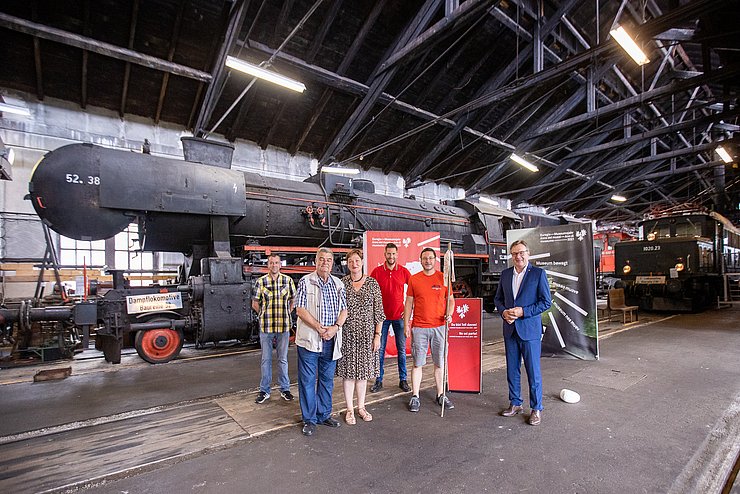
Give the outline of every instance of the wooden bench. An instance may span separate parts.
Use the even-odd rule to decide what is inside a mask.
[[[626,323],[626,317],[629,312],[630,318],[630,322],[633,322],[633,313],[634,315],[634,320],[638,321],[638,306],[626,306],[625,301],[624,288],[616,288],[608,290],[607,305],[607,310],[609,319],[611,322],[611,316],[612,312],[621,312],[623,316],[623,324]]]

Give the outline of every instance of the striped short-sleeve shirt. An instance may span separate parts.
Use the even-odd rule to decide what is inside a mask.
[[[281,333],[290,330],[292,323],[290,315],[290,302],[295,296],[296,290],[294,282],[289,276],[279,273],[277,279],[273,280],[269,274],[260,277],[256,282],[254,299],[258,300],[260,304],[260,312],[259,316],[260,330],[267,333]]]
[[[330,326],[335,324],[340,311],[347,309],[346,297],[344,286],[341,282],[336,285],[330,277],[327,281],[322,280],[319,276],[314,277],[307,275],[299,280],[296,299],[296,307],[308,308],[307,290],[310,288],[307,285],[313,281],[320,291],[321,295],[321,311],[317,318],[320,324],[324,326]]]

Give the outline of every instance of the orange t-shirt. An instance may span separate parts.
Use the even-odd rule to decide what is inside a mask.
[[[446,300],[447,290],[444,284],[444,274],[440,271],[436,271],[433,275],[429,276],[422,271],[411,277],[408,285],[407,296],[414,297],[413,314],[413,327],[429,328],[442,326],[445,324]]]

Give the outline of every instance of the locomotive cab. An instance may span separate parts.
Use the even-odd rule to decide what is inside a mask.
[[[724,275],[728,270],[727,256],[733,256],[731,244],[738,239],[738,231],[729,221],[715,213],[690,212],[690,213],[666,215],[648,219],[640,223],[640,240],[616,243],[615,248],[615,272],[624,282],[628,303],[635,304],[646,310],[671,311],[698,311],[714,305],[723,291]]]

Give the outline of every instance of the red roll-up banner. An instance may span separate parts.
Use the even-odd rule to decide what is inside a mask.
[[[480,393],[482,389],[482,298],[460,298],[455,300],[455,309],[452,320],[449,326],[448,340],[449,344],[448,355],[448,387],[450,391]]]
[[[363,235],[363,245],[366,273],[371,273],[374,268],[385,263],[384,251],[387,243],[394,243],[398,249],[397,263],[407,268],[412,275],[422,270],[419,258],[422,248],[431,247],[437,252],[438,266],[439,270],[440,250],[440,232],[379,231],[366,231]],[[385,357],[397,357],[395,338],[392,327],[390,328],[389,336],[387,341]],[[410,356],[410,347],[411,339],[406,339],[406,354]]]

